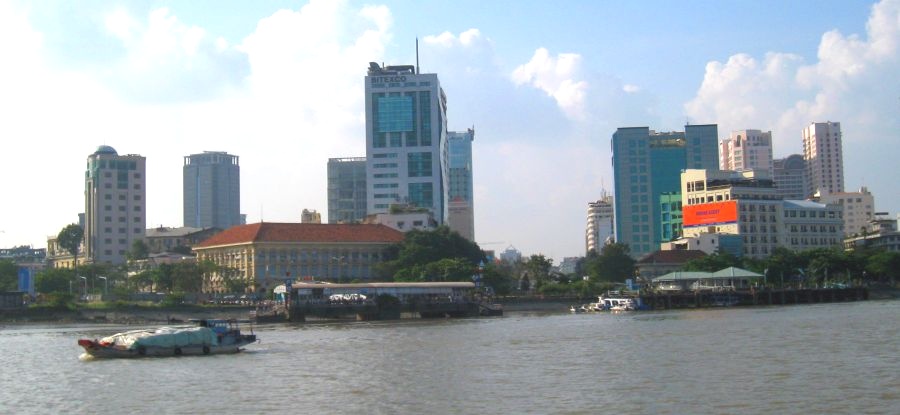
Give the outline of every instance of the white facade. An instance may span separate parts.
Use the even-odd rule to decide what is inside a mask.
[[[755,171],[742,172],[693,170],[682,172],[682,192],[684,209],[698,209],[722,202],[733,201],[737,202],[735,216],[711,225],[693,226],[688,223],[688,213],[683,214],[685,221],[683,229],[685,238],[697,238],[704,233],[716,233],[741,235],[743,256],[760,258],[769,256],[775,248],[780,246],[796,251],[814,248],[839,246],[842,240],[843,226],[840,206],[806,201],[782,200],[773,183],[764,173],[758,176]]]
[[[812,193],[839,193],[844,191],[842,145],[842,134],[839,122],[826,122],[822,123],[812,123],[802,130],[803,142],[803,156],[806,163],[808,184],[807,189]]]
[[[849,237],[863,233],[862,230],[870,226],[870,222],[875,218],[874,197],[866,187],[862,187],[858,192],[846,192],[827,194],[820,194],[818,198],[818,202],[829,204],[835,204],[842,207],[845,237]]]
[[[594,251],[599,253],[603,246],[607,241],[611,241],[614,237],[614,204],[613,197],[609,195],[604,191],[601,195],[601,199],[588,204],[586,235],[586,252]]]
[[[756,170],[766,171],[770,177],[774,177],[772,145],[772,138],[771,131],[765,132],[758,130],[749,129],[730,132],[730,137],[722,140],[720,144],[720,169],[733,171]]]
[[[85,174],[85,206],[84,251],[86,262],[120,264],[125,262],[125,255],[135,241],[144,239],[146,224],[146,167],[146,159],[139,155],[129,155],[119,156],[114,148],[103,145],[88,157],[88,169]]]
[[[421,230],[426,231],[436,229],[436,224],[431,214],[427,212],[405,212],[401,213],[380,213],[368,216],[363,223],[372,224],[380,224],[405,233],[412,230]]]
[[[419,74],[413,65],[383,66],[371,62],[365,81],[366,139],[366,186],[367,214],[386,213],[392,204],[407,204],[430,210],[438,224],[446,224],[449,213],[448,201],[449,181],[449,152],[447,141],[446,99],[436,74]]]

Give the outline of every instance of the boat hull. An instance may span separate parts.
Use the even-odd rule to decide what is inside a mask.
[[[103,345],[94,340],[83,339],[78,342],[80,346],[84,348],[86,354],[96,358],[126,358],[149,357],[194,356],[222,354],[233,354],[242,351],[243,347],[256,341],[255,336],[250,335],[246,338],[230,344],[214,345],[192,345],[176,347],[140,346],[132,348],[123,348],[110,345]]]

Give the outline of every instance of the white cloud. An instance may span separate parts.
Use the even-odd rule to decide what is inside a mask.
[[[219,97],[240,85],[248,74],[248,65],[246,56],[220,38],[211,37],[203,28],[184,24],[165,7],[151,11],[145,19],[133,17],[125,9],[118,9],[105,16],[106,30],[122,44],[126,54],[111,65],[104,79],[127,100],[156,103],[202,100]]]
[[[705,76],[695,98],[685,104],[685,112],[695,122],[717,122],[720,126],[720,134],[725,135],[731,130],[746,128],[772,129],[776,140],[776,156],[799,151],[801,129],[810,122],[830,120],[843,122],[845,149],[854,141],[881,137],[869,126],[896,124],[896,117],[891,108],[896,108],[896,92],[900,86],[897,75],[900,71],[900,1],[886,0],[874,6],[869,19],[866,38],[855,35],[845,36],[836,31],[826,32],[821,39],[816,62],[808,63],[798,56],[788,53],[769,52],[761,61],[744,54],[733,55],[724,63],[714,61],[707,64]]]
[[[43,246],[44,238],[76,220],[83,207],[83,168],[85,158],[100,144],[109,144],[122,153],[136,153],[147,157],[148,226],[180,226],[182,156],[205,150],[227,151],[240,157],[242,172],[242,210],[254,222],[264,215],[266,220],[296,221],[304,207],[325,212],[326,159],[364,154],[362,77],[369,61],[380,61],[392,27],[391,11],[382,6],[353,8],[337,2],[314,1],[297,11],[283,10],[259,21],[255,31],[236,47],[200,27],[186,24],[169,10],[160,9],[138,18],[119,11],[106,15],[106,35],[125,47],[109,66],[82,58],[72,68],[43,57],[62,53],[56,45],[46,45],[41,32],[29,22],[28,15],[0,0],[0,46],[13,58],[0,67],[0,107],[5,110],[0,136],[11,137],[0,157],[3,175],[9,178],[29,171],[27,177],[6,186],[23,203],[3,204],[1,217],[21,219],[0,226],[0,247],[26,243]],[[46,183],[53,183],[54,192],[40,191]]]
[[[641,89],[639,86],[631,84],[624,84],[622,88],[623,91],[630,94],[633,93],[639,92]]]
[[[518,66],[511,74],[512,81],[517,85],[530,85],[545,92],[548,96],[553,97],[562,111],[569,117],[578,120],[583,119],[586,115],[584,105],[588,87],[588,83],[580,78],[581,56],[574,53],[565,53],[559,54],[555,57],[551,56],[548,50],[544,48],[538,48],[528,63]]]

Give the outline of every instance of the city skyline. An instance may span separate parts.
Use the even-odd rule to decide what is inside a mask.
[[[610,140],[617,127],[647,126],[660,131],[682,130],[685,124],[718,124],[718,140],[741,128],[772,131],[774,158],[802,152],[801,130],[812,122],[840,122],[844,149],[844,182],[847,190],[865,186],[876,196],[877,211],[900,212],[900,196],[892,178],[868,166],[890,166],[900,146],[896,71],[900,68],[900,1],[696,3],[543,4],[507,10],[504,5],[468,2],[422,6],[390,1],[371,6],[356,2],[284,2],[276,4],[128,2],[100,1],[85,5],[50,2],[35,3],[0,1],[0,43],[12,58],[0,71],[0,102],[7,111],[0,133],[6,140],[1,173],[12,181],[6,188],[11,203],[0,208],[0,248],[26,244],[41,247],[66,224],[75,222],[84,205],[84,183],[74,177],[93,150],[103,144],[147,157],[147,227],[178,226],[182,221],[181,178],[182,156],[216,148],[242,157],[242,205],[248,221],[295,221],[301,208],[327,211],[327,159],[365,155],[364,77],[368,62],[403,65],[416,62],[414,41],[418,37],[421,72],[437,73],[448,96],[447,123],[452,132],[475,126],[480,136],[473,146],[476,235],[483,248],[498,251],[511,244],[527,255],[541,253],[558,260],[584,252],[584,205],[600,197],[602,183],[612,183]],[[737,22],[760,22],[766,30],[734,29]],[[208,14],[212,6],[224,12]]]

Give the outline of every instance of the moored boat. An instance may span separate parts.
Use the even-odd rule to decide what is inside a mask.
[[[152,356],[204,355],[234,353],[241,351],[242,347],[257,341],[256,334],[242,334],[236,320],[203,319],[196,320],[197,326],[165,327],[153,329],[134,330],[115,334],[99,339],[79,339],[78,343],[88,355],[99,358],[122,358]]]

